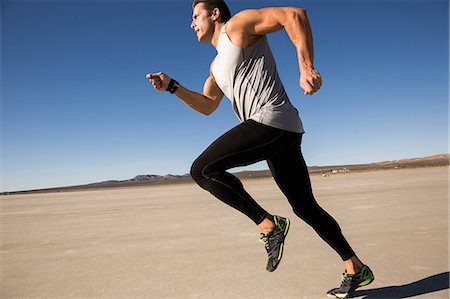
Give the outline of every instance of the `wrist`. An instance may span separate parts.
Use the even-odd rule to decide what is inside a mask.
[[[178,88],[179,87],[179,83],[176,80],[172,79],[171,79],[167,88],[166,87],[166,91],[170,92],[171,94],[175,93],[175,92]]]
[[[300,70],[314,69],[314,66],[313,59],[311,59],[310,55],[306,55],[304,54],[298,53],[298,63]]]
[[[300,71],[312,70],[315,69],[313,63],[309,62],[300,62],[299,65]]]

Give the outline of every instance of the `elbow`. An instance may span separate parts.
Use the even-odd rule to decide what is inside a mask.
[[[202,114],[206,116],[208,116],[212,114],[216,109],[216,107],[212,108],[210,108],[206,110],[201,111]]]
[[[200,112],[205,115],[208,116],[210,115],[217,109],[220,102],[220,99],[214,99],[206,98],[208,99],[207,103]]]
[[[205,107],[202,109],[197,109],[197,111],[206,116],[208,116],[212,114],[212,113],[216,110],[211,107]]]
[[[212,111],[201,111],[202,114],[206,116],[208,116],[212,114],[214,112]]]
[[[300,8],[298,8],[290,7],[286,14],[286,20],[288,23],[293,22],[298,22],[299,20],[303,20],[307,18],[307,14],[306,9]]]
[[[307,15],[307,13],[306,9],[302,8],[296,8],[292,9],[294,10],[294,15],[298,16],[302,16],[303,17]]]

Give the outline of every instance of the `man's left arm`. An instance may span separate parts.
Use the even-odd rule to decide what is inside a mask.
[[[245,37],[250,40],[259,36],[278,31],[284,28],[297,50],[298,62],[300,70],[300,86],[304,89],[305,95],[309,95],[319,90],[322,84],[322,80],[320,74],[314,67],[314,52],[312,32],[306,10],[300,8],[288,7],[275,7],[273,8],[266,8],[255,10],[244,10],[237,14],[230,20],[230,24],[227,28],[238,31]]]

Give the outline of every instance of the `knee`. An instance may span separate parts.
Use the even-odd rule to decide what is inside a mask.
[[[313,224],[315,220],[319,220],[318,217],[322,216],[321,210],[319,206],[316,204],[310,203],[308,204],[304,204],[300,206],[293,206],[293,213],[308,224],[311,225]]]
[[[295,214],[309,225],[315,229],[320,229],[320,227],[325,227],[331,231],[337,230],[335,229],[340,230],[339,226],[332,216],[329,214],[322,208],[316,203],[308,205],[306,205],[299,208],[292,208]]]
[[[196,183],[200,185],[200,184],[205,178],[205,176],[203,174],[204,165],[201,162],[199,158],[198,158],[191,164],[190,174],[192,178]]]
[[[190,171],[190,174],[194,181],[201,186],[206,181],[215,176],[214,166],[210,161],[207,156],[203,155],[201,155],[192,163]]]
[[[309,224],[308,213],[303,210],[304,209],[299,209],[294,207],[293,210],[294,214],[298,217],[304,221]]]

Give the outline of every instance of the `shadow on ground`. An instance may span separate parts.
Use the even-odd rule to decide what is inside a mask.
[[[449,289],[449,272],[443,272],[408,284],[397,286],[391,286],[373,289],[363,290],[358,291],[353,295],[356,297],[363,296],[364,299],[377,298],[388,298],[392,299],[403,298],[407,298],[412,297],[443,290]]]

